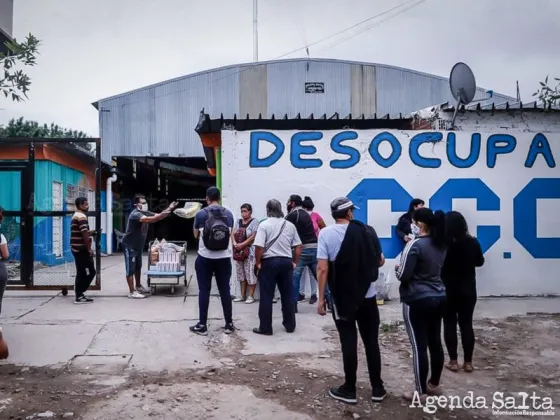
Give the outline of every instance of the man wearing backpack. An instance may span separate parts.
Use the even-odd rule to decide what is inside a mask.
[[[232,318],[232,303],[230,291],[230,280],[232,272],[232,262],[231,233],[234,223],[233,214],[219,204],[220,198],[220,190],[215,187],[209,187],[206,193],[206,199],[208,206],[196,213],[194,221],[194,237],[199,239],[198,255],[195,264],[195,268],[199,290],[199,323],[189,328],[193,332],[200,335],[208,335],[207,322],[212,277],[215,276],[221,300],[225,321],[225,334],[231,334],[235,330]]]

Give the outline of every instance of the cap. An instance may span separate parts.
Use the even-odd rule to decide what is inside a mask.
[[[330,205],[331,209],[331,212],[336,212],[345,210],[350,209],[358,209],[359,211],[359,207],[355,206],[353,202],[349,199],[346,197],[338,197],[332,201]]]

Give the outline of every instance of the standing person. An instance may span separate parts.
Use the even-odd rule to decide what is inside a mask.
[[[326,286],[329,285],[333,302],[333,317],[340,339],[345,377],[344,385],[330,389],[329,394],[332,398],[351,404],[357,404],[356,391],[358,357],[357,353],[358,337],[356,324],[364,344],[372,391],[371,401],[380,402],[385,398],[386,394],[381,376],[381,358],[378,339],[380,320],[375,294],[374,282],[377,280],[379,267],[383,266],[385,261],[377,234],[372,227],[354,219],[353,211],[358,208],[347,197],[339,197],[331,202],[331,213],[336,223],[320,231],[317,254],[319,281],[319,298],[318,313],[323,316],[327,313]]]
[[[431,395],[441,395],[440,379],[444,363],[444,353],[441,340],[441,325],[445,309],[446,297],[445,287],[441,278],[441,270],[445,257],[445,214],[441,211],[434,212],[428,208],[419,208],[413,214],[413,223],[418,227],[419,233],[417,238],[408,242],[402,253],[400,263],[395,265],[396,276],[401,283],[399,290],[405,324],[413,350],[413,361],[416,390],[421,398]],[[404,396],[411,401],[414,397],[414,393],[408,393]],[[428,381],[428,370],[432,371]],[[430,362],[428,358],[428,348],[430,355]]]
[[[7,241],[4,235],[0,233],[0,315],[2,308],[2,301],[5,290],[7,285],[8,277],[7,267],[6,267],[5,263],[9,258],[9,253]],[[0,328],[0,360],[8,358],[9,354],[8,347],[6,342],[3,338],[2,332],[2,328]],[[0,229],[1,229],[3,218],[3,210],[0,206]]]
[[[255,248],[253,244],[259,224],[258,220],[252,217],[252,206],[246,203],[241,206],[241,218],[235,224],[232,235],[233,253],[233,258],[235,261],[237,279],[240,283],[241,292],[241,296],[234,299],[234,302],[240,302],[245,301],[245,303],[250,304],[254,302],[254,296],[257,280],[254,270],[255,262]]]
[[[298,195],[293,194],[289,198],[287,204],[288,213],[286,219],[295,225],[300,239],[302,243],[302,247],[301,256],[293,273],[293,297],[295,305],[295,310],[297,314],[297,303],[299,299],[300,285],[301,278],[304,268],[309,268],[314,278],[317,279],[317,238],[311,217],[308,212],[303,209],[303,199]],[[317,303],[317,295],[312,295],[310,299],[310,303]]]
[[[234,222],[233,214],[219,204],[221,197],[220,189],[213,187],[208,187],[206,194],[207,207],[198,211],[195,217],[193,230],[195,239],[201,235],[199,242],[198,254],[195,264],[195,268],[199,290],[199,323],[189,328],[193,332],[200,335],[208,335],[207,321],[212,279],[215,275],[225,320],[225,334],[232,334],[235,330],[232,317],[232,303],[230,291],[230,282],[232,271],[231,257],[232,259],[231,234]]]
[[[467,222],[462,214],[452,210],[446,216],[447,253],[442,270],[442,279],[446,289],[447,299],[447,307],[444,317],[444,338],[450,359],[446,367],[453,372],[458,371],[457,338],[457,323],[459,326],[464,356],[463,370],[469,373],[473,371],[472,358],[475,342],[473,323],[473,315],[477,300],[476,277],[476,267],[482,267],[485,261],[480,244],[477,239],[469,234]]]
[[[70,244],[76,267],[76,273],[74,290],[75,292],[75,304],[92,303],[93,299],[86,297],[85,294],[96,274],[92,248],[92,235],[95,235],[95,231],[90,230],[88,220],[86,213],[89,209],[89,204],[86,197],[78,197],[75,201],[75,208],[76,210],[71,219],[71,229]]]
[[[417,226],[413,223],[412,218],[413,213],[418,209],[424,207],[425,202],[417,197],[410,202],[408,212],[399,217],[398,223],[396,229],[397,235],[405,244],[412,240],[418,235],[418,231]]]
[[[277,285],[280,292],[283,320],[283,325],[288,333],[294,333],[296,326],[295,312],[293,294],[293,272],[298,263],[301,252],[301,242],[296,228],[292,223],[285,219],[279,200],[272,199],[266,204],[267,219],[259,225],[255,240],[255,270],[258,274],[260,289],[259,316],[260,326],[253,329],[254,334],[273,335],[272,322],[272,307],[275,288]]]
[[[167,209],[158,214],[149,211],[147,202],[145,196],[141,195],[137,195],[134,200],[135,207],[128,218],[126,230],[122,240],[122,245],[125,261],[126,273],[126,277],[129,288],[129,293],[128,297],[134,299],[143,299],[148,290],[142,287],[141,279],[142,255],[148,232],[149,224],[155,223],[168,217],[177,206],[177,202],[172,202]],[[134,278],[136,282],[136,290],[134,287]]]
[[[305,196],[302,203],[302,206],[305,211],[307,211],[311,218],[313,225],[314,231],[316,236],[318,238],[320,230],[327,226],[320,214],[314,211],[314,203],[310,197]],[[317,302],[317,280],[314,276],[313,278],[309,277],[309,279],[311,294],[309,303],[313,304]],[[305,301],[305,281],[300,281],[300,287],[298,301]]]

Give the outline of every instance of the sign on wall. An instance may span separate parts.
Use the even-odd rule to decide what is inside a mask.
[[[275,198],[285,203],[291,193],[311,197],[327,224],[333,223],[329,209],[330,200],[338,196],[349,196],[360,208],[354,215],[375,227],[381,239],[385,255],[394,262],[404,246],[394,232],[398,217],[406,211],[412,198],[422,198],[431,209],[459,210],[466,216],[471,233],[479,239],[485,253],[486,263],[479,273],[478,290],[483,295],[560,294],[560,227],[558,212],[560,205],[560,170],[557,165],[560,154],[560,134],[521,133],[488,134],[473,132],[365,131],[320,131],[308,132],[286,131],[222,132],[223,197],[225,205],[237,212],[242,203],[252,203],[255,217],[264,217],[266,200]]]
[[[305,93],[308,94],[321,93],[325,93],[325,84],[321,82],[306,82],[305,85]]]

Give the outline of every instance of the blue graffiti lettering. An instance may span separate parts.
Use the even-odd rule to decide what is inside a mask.
[[[354,211],[354,217],[362,222],[367,223],[368,219],[368,200],[391,200],[391,212],[407,212],[410,201],[414,198],[394,179],[364,179],[354,187],[354,189],[347,195],[359,208]],[[385,257],[391,259],[396,258],[403,248],[403,244],[396,234],[396,224],[391,227],[391,238],[380,238],[381,244]]]
[[[350,146],[341,144],[348,140],[355,140],[358,138],[358,134],[354,131],[346,131],[336,134],[331,141],[331,149],[336,153],[349,156],[347,159],[337,159],[330,162],[330,167],[334,169],[348,169],[358,164],[360,157],[360,153],[354,148]]]
[[[481,135],[478,133],[473,133],[471,137],[471,141],[470,150],[468,157],[464,159],[457,156],[456,136],[454,132],[449,132],[447,138],[447,156],[450,164],[458,168],[469,168],[473,166],[478,160],[480,155],[481,145]]]
[[[511,135],[503,134],[493,134],[488,138],[487,145],[487,166],[490,168],[494,168],[496,164],[498,154],[506,154],[511,153],[514,151],[517,142],[515,137]]]
[[[525,163],[525,167],[532,168],[539,154],[541,154],[550,168],[554,168],[556,166],[554,158],[551,150],[550,145],[546,137],[543,134],[539,133],[533,138]]]
[[[560,178],[539,178],[533,180],[515,197],[513,202],[514,206],[514,237],[535,259],[560,258],[560,238],[541,238],[537,237],[537,199],[560,199]]]
[[[449,179],[434,193],[429,202],[432,209],[440,209],[446,212],[451,211],[453,207],[452,202],[453,199],[477,199],[477,211],[500,211],[500,198],[480,179]],[[500,237],[500,226],[477,226],[477,237],[484,253],[494,245]]]
[[[284,144],[280,138],[270,132],[252,131],[250,137],[250,153],[249,166],[252,168],[264,168],[269,167],[276,163],[280,159],[284,152],[285,148]],[[263,159],[259,158],[259,145],[262,140],[275,146],[275,151],[267,157]]]
[[[439,168],[441,165],[441,159],[437,158],[427,158],[420,155],[419,150],[420,146],[425,143],[431,143],[434,145],[442,140],[443,136],[441,132],[424,132],[414,136],[409,144],[409,151],[410,157],[413,163],[417,166],[425,168]]]
[[[388,132],[383,132],[375,136],[369,147],[369,152],[373,160],[381,166],[385,168],[389,168],[400,158],[402,151],[402,147],[400,143],[396,137],[392,134]],[[390,156],[386,158],[382,156],[379,152],[379,148],[380,144],[385,141],[387,141],[391,144],[392,150]]]
[[[302,159],[300,155],[312,155],[317,152],[317,148],[312,145],[303,145],[302,142],[307,141],[315,141],[320,140],[324,137],[322,132],[298,132],[291,137],[291,146],[290,159],[293,167],[298,169],[317,168],[321,167],[323,163],[321,159]]]

